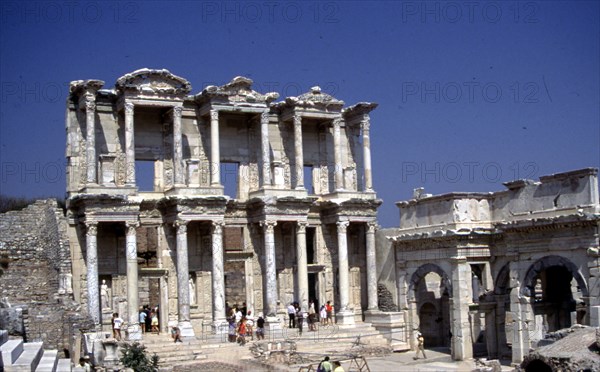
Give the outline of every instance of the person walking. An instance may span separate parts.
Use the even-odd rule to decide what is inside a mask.
[[[427,359],[424,349],[424,338],[422,334],[418,329],[416,333],[417,343],[417,349],[415,357],[412,359],[416,360],[419,359],[419,352],[421,351],[424,359]]]
[[[295,317],[296,311],[295,307],[293,303],[290,303],[287,308],[287,309],[289,320],[288,328],[295,328],[296,326]]]
[[[113,337],[119,341],[121,341],[121,329],[123,322],[124,322],[122,318],[120,318],[118,313],[114,313],[113,316],[112,320],[113,326]]]
[[[304,314],[305,314],[302,308],[298,307],[297,310],[296,317],[297,323],[297,327],[299,330],[299,335],[302,335],[303,329]]]
[[[317,372],[332,372],[332,365],[331,365],[329,356],[325,356],[324,358],[319,364],[317,368]]]
[[[141,329],[142,333],[142,334],[146,333],[146,325],[145,327],[146,319],[147,315],[144,308],[140,308],[139,317],[139,325]]]
[[[333,372],[345,372],[345,371],[341,365],[342,364],[338,361],[334,361],[336,362],[333,362]]]
[[[259,313],[259,316],[256,322],[256,326],[257,326],[256,332],[257,340],[261,340],[262,338],[264,341],[264,324],[265,322],[262,313]]]

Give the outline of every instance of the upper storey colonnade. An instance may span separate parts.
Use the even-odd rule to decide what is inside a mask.
[[[190,188],[204,195],[222,195],[221,166],[223,162],[235,162],[248,167],[244,174],[247,194],[264,195],[286,189],[286,195],[305,196],[311,194],[338,196],[345,193],[352,197],[374,197],[370,145],[370,113],[378,104],[362,102],[344,109],[344,102],[322,92],[318,86],[297,97],[288,97],[280,101],[277,93],[260,93],[252,90],[252,79],[237,77],[227,84],[220,86],[208,86],[199,93],[191,96],[192,87],[188,81],[165,70],[140,69],[118,79],[113,89],[103,89],[105,82],[98,80],[72,81],[67,120],[68,133],[67,154],[69,161],[68,193],[107,193],[134,194],[138,192],[136,177],[136,161],[154,161],[161,165],[155,169],[154,191],[174,195],[189,193]],[[312,185],[305,185],[307,173],[311,172]]]

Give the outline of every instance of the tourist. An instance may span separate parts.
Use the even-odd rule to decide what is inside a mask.
[[[246,318],[247,317],[242,317],[239,324],[237,331],[238,335],[237,343],[241,345],[239,346],[244,346],[246,342],[245,338],[247,333]]]
[[[302,309],[298,307],[296,315],[297,327],[299,330],[299,335],[302,335],[303,329],[304,313],[303,309]]]
[[[332,366],[329,360],[330,360],[329,356],[325,356],[325,357],[319,364],[317,368],[317,372],[331,372],[332,370]]]
[[[181,332],[178,326],[173,326],[171,330],[171,335],[174,340],[174,343],[178,342],[183,342],[181,338]]]
[[[422,334],[418,329],[416,332],[417,345],[417,349],[415,357],[412,359],[416,360],[419,359],[419,352],[421,351],[424,359],[427,359],[424,349],[424,338]]]
[[[151,310],[149,305],[145,305],[145,315],[146,313],[145,322],[145,327],[147,332],[151,332]]]
[[[145,324],[147,315],[145,311],[142,307],[140,307],[139,318],[139,325],[142,331],[143,334],[144,332],[145,334],[146,330]]]
[[[79,368],[80,368],[85,372],[89,372],[91,371],[91,367],[84,357],[80,357],[79,360]]]
[[[320,309],[320,315],[319,313],[321,325],[325,325],[327,322],[327,314],[325,305],[322,305]]]
[[[333,361],[333,372],[344,372],[344,370],[339,361],[335,361],[334,363]]]
[[[243,318],[243,314],[241,310],[241,308],[238,308],[235,314],[235,320],[236,324],[239,324],[242,318]]]
[[[256,322],[256,326],[257,326],[256,332],[257,340],[265,339],[264,338],[264,321],[262,313],[260,313],[258,318]]]
[[[333,306],[331,303],[331,301],[327,301],[325,308],[326,312],[327,322],[327,324],[333,324]]]
[[[119,313],[113,313],[112,323],[113,325],[113,337],[119,341],[121,341],[121,327],[123,323],[123,319],[119,317]]]
[[[152,329],[151,331],[152,333],[156,332],[157,336],[160,332],[159,331],[159,322],[158,315],[156,312],[152,312],[151,315],[151,325]]]
[[[247,335],[250,336],[251,339],[254,340],[253,328],[254,324],[254,318],[252,315],[252,314],[251,310],[248,310],[246,318]]]
[[[296,326],[295,318],[296,310],[294,304],[295,303],[290,303],[287,308],[288,318],[289,316],[289,322],[288,327],[291,328],[295,328]]]
[[[307,322],[308,322],[309,331],[316,331],[315,318],[316,314],[313,301],[310,301],[309,305]]]
[[[228,320],[228,326],[229,324],[228,333],[228,341],[231,342],[235,342],[236,340],[236,327],[235,318],[231,318],[231,316]]]
[[[242,306],[240,310],[242,314],[242,316],[247,316],[247,306],[246,302],[243,302]]]

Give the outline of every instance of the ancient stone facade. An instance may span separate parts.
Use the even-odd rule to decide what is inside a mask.
[[[397,203],[401,215],[399,229],[390,230],[387,234],[392,246],[390,253],[395,259],[395,276],[396,298],[409,332],[408,340],[414,342],[413,332],[419,328],[432,346],[450,346],[454,358],[460,360],[472,357],[476,352],[493,358],[508,357],[519,364],[528,352],[548,332],[578,324],[600,327],[600,264],[599,245],[600,207],[598,193],[597,169],[583,169],[541,177],[539,181],[521,180],[505,183],[507,190],[493,193],[455,193],[433,196],[416,192],[414,199]]]
[[[76,300],[83,302],[96,322],[108,325],[111,312],[119,312],[129,324],[129,339],[141,337],[136,325],[139,305],[159,305],[161,328],[176,320],[185,335],[192,335],[205,323],[220,324],[225,318],[226,303],[246,302],[249,309],[271,315],[283,312],[286,304],[297,300],[306,310],[309,299],[321,304],[329,300],[335,302],[338,323],[349,324],[362,319],[364,310],[377,308],[375,246],[376,208],[381,204],[372,187],[369,112],[378,105],[364,102],[344,109],[344,103],[314,87],[308,93],[276,102],[278,94],[255,92],[251,80],[240,76],[222,86],[209,86],[193,96],[190,82],[165,70],[141,69],[119,78],[112,89],[103,89],[104,82],[97,80],[73,81],[67,107],[68,216],[73,270],[73,289]],[[235,190],[226,196],[227,177],[236,179]]]

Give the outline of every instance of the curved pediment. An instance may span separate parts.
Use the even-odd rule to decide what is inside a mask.
[[[116,89],[120,92],[129,92],[142,95],[186,95],[191,91],[192,87],[190,83],[185,79],[175,75],[165,69],[153,69],[143,68],[127,74],[119,78],[116,83]]]
[[[249,78],[241,76],[237,76],[228,83],[221,86],[208,86],[201,93],[197,95],[197,100],[209,99],[208,100],[221,98],[224,101],[231,104],[242,104],[246,103],[251,104],[257,103],[262,104],[268,104],[278,98],[280,94],[273,92],[263,94],[253,90],[252,87],[253,81]]]

